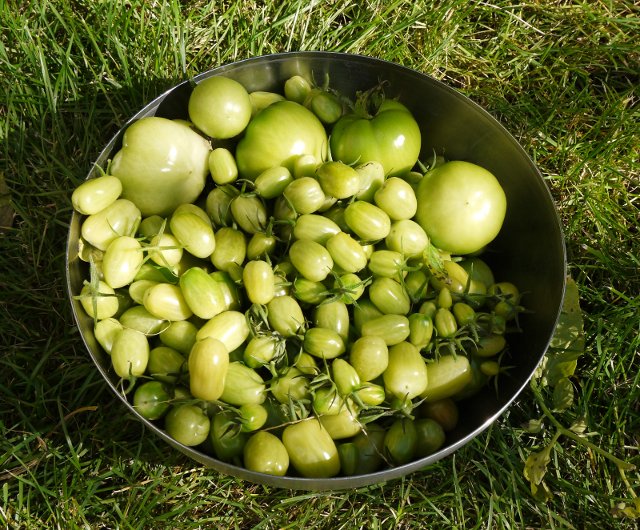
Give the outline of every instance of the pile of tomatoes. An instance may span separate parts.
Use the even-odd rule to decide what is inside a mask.
[[[94,322],[94,333],[137,412],[158,423],[179,443],[197,447],[217,458],[260,473],[314,477],[362,474],[406,463],[439,450],[458,421],[457,401],[472,395],[505,370],[506,334],[517,329],[521,295],[513,283],[496,280],[480,252],[498,235],[505,216],[507,198],[492,173],[470,162],[435,160],[426,168],[420,160],[421,131],[411,111],[397,100],[386,98],[380,86],[351,98],[296,75],[285,82],[282,92],[248,92],[239,82],[214,75],[195,85],[184,120],[144,117],[128,126],[121,145],[102,175],[86,181],[73,192],[72,202],[82,221],[78,256],[88,263],[89,274],[77,298]]]

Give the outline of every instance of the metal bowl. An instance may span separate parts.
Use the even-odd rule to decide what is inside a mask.
[[[353,488],[391,480],[421,469],[451,454],[488,428],[510,405],[527,385],[547,349],[559,316],[565,285],[566,253],[560,221],[549,191],[538,169],[513,136],[485,110],[452,88],[426,75],[399,65],[366,56],[323,52],[293,52],[253,58],[217,67],[194,78],[196,83],[210,76],[223,75],[239,81],[250,91],[262,90],[281,91],[285,80],[293,75],[300,74],[310,79],[323,80],[328,74],[332,87],[344,94],[354,96],[357,91],[366,90],[383,80],[387,82],[385,93],[389,96],[397,97],[412,110],[422,129],[422,160],[428,160],[434,150],[450,159],[466,160],[481,165],[495,174],[506,192],[508,204],[506,220],[500,233],[483,257],[491,266],[497,277],[511,280],[526,294],[525,303],[529,312],[520,316],[522,332],[509,336],[515,366],[508,376],[501,379],[498,393],[492,388],[487,388],[470,399],[459,403],[460,421],[455,431],[448,433],[446,444],[434,454],[407,464],[364,475],[317,479],[291,476],[277,477],[254,472],[218,460],[194,448],[183,446],[172,439],[157,425],[141,417],[117,388],[118,379],[111,369],[109,356],[101,349],[93,335],[93,324],[74,297],[80,292],[83,280],[88,277],[86,264],[79,259],[80,215],[72,214],[67,249],[67,273],[68,291],[75,319],[88,352],[107,383],[129,411],[140,419],[149,430],[189,457],[222,473],[259,483],[292,489],[319,490]],[[185,81],[161,95],[138,112],[111,140],[97,158],[96,165],[103,167],[120,146],[122,135],[128,125],[141,117],[155,115],[171,118],[187,118],[187,101],[194,83]],[[98,175],[94,166],[87,178]]]

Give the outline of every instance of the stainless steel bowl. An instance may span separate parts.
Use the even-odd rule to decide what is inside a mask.
[[[184,446],[171,439],[159,426],[141,418],[117,388],[117,378],[110,367],[110,358],[102,350],[93,336],[91,321],[73,297],[79,293],[87,273],[86,264],[78,259],[78,241],[80,233],[80,216],[74,214],[71,219],[67,250],[67,272],[68,292],[76,322],[91,358],[116,396],[149,430],[189,457],[224,474],[278,487],[309,490],[321,490],[353,488],[391,480],[414,472],[451,454],[485,430],[503,413],[525,388],[546,351],[559,315],[565,287],[566,254],[561,225],[550,193],[538,169],[513,136],[485,110],[452,88],[426,75],[399,65],[366,56],[324,52],[293,52],[253,58],[217,67],[196,77],[195,83],[214,75],[224,75],[240,81],[249,91],[262,90],[281,91],[285,80],[296,73],[321,81],[328,75],[333,88],[349,96],[383,81],[387,82],[386,95],[398,98],[412,110],[422,129],[422,159],[427,160],[434,151],[445,154],[447,158],[471,161],[488,169],[496,175],[507,194],[508,210],[503,229],[484,256],[498,277],[511,280],[526,294],[524,301],[529,311],[521,316],[522,332],[509,336],[515,366],[508,376],[502,378],[498,394],[490,387],[460,405],[460,423],[448,436],[446,445],[430,456],[399,466],[364,475],[321,479],[264,475],[222,462],[194,448]],[[188,100],[193,84],[185,81],[155,99],[134,116],[107,145],[97,158],[96,164],[103,167],[119,147],[123,132],[131,122],[145,116],[155,115],[171,118],[186,118]],[[96,168],[89,172],[88,179],[96,175]]]

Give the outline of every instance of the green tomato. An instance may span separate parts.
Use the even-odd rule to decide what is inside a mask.
[[[122,197],[131,201],[138,207],[144,216],[156,214],[163,216],[169,215],[179,204],[194,202],[203,190],[209,170],[208,161],[210,146],[206,140],[187,126],[172,120],[154,116],[141,118],[129,126],[124,133],[121,149],[114,155],[110,167],[110,173],[122,182]]]
[[[221,139],[231,138],[241,133],[250,121],[252,110],[252,105],[248,93],[242,84],[232,79],[221,76],[213,76],[199,82],[194,88],[189,98],[188,105],[189,117],[196,127],[211,137]]]
[[[300,215],[309,214],[318,211],[323,205],[327,199],[327,197],[320,184],[314,177],[303,177],[294,180],[287,185],[283,192],[283,196],[286,200],[293,211]]]
[[[444,444],[446,437],[443,427],[436,421],[430,418],[422,418],[415,420],[414,424],[416,431],[417,438],[416,451],[416,457],[421,458],[429,455],[437,451]]]
[[[148,336],[154,336],[170,325],[167,321],[152,314],[142,305],[135,305],[125,310],[119,317],[120,324],[124,327],[137,330]]]
[[[357,200],[348,205],[344,212],[344,219],[348,227],[352,231],[365,241],[376,241],[386,238],[390,231],[391,227],[391,221],[387,213],[378,207],[365,201]]]
[[[235,266],[241,266],[246,258],[247,244],[246,237],[243,231],[229,227],[222,227],[215,232],[216,247],[210,257],[211,262],[218,270],[228,272]]]
[[[245,403],[239,407],[241,430],[244,432],[253,432],[263,427],[267,421],[268,417],[268,410],[263,404],[253,403]]]
[[[239,406],[249,404],[262,404],[266,398],[266,386],[261,376],[253,369],[240,362],[231,362],[228,366],[224,382],[224,387],[220,399],[229,404]]]
[[[373,280],[368,290],[370,299],[383,314],[391,314],[404,315],[408,314],[411,306],[411,300],[405,288],[397,281],[391,278],[379,277]]]
[[[388,347],[384,339],[379,336],[364,336],[357,339],[351,346],[349,353],[349,361],[362,381],[371,381],[381,375],[386,369],[388,365]]]
[[[406,219],[410,219],[415,215],[417,208],[417,201],[414,190],[411,185],[404,180],[398,177],[389,177],[374,194],[374,200],[377,206],[384,210],[388,214],[392,221],[396,221]]]
[[[418,349],[408,342],[402,342],[389,348],[389,357],[387,369],[383,372],[383,379],[386,390],[392,395],[403,400],[410,400],[422,394],[428,386],[428,377],[427,366]]]
[[[387,346],[395,345],[404,341],[410,336],[410,324],[409,319],[405,315],[389,314],[384,314],[372,318],[363,323],[361,327],[361,335],[365,337],[369,337],[373,336],[382,338]]]
[[[273,298],[267,305],[268,322],[272,329],[286,338],[292,337],[305,331],[305,318],[301,308],[297,301],[293,297],[286,295],[282,295]]]
[[[411,219],[404,219],[395,221],[391,224],[389,232],[385,239],[385,243],[388,249],[402,253],[405,257],[421,257],[429,242],[428,236],[420,225]]]
[[[221,185],[227,184],[235,181],[238,176],[237,166],[232,153],[226,148],[219,147],[210,152],[208,160],[209,168],[213,180],[216,184]]]
[[[354,195],[360,190],[361,184],[361,180],[360,176],[356,170],[350,166],[338,161],[327,161],[319,166],[316,171],[317,178],[325,194],[338,199],[346,199]]]
[[[422,403],[419,408],[419,412],[422,417],[431,419],[437,422],[442,427],[445,432],[450,432],[456,427],[459,417],[459,409],[455,402],[450,397],[435,401],[427,401]]]
[[[333,440],[339,440],[353,437],[361,431],[362,425],[358,418],[358,414],[354,409],[354,405],[349,399],[349,404],[346,403],[336,414],[322,415],[318,418],[323,427],[329,434]]]
[[[122,324],[116,318],[109,317],[95,323],[94,328],[94,336],[102,348],[110,355],[115,338],[123,328]]]
[[[208,417],[200,407],[188,404],[182,404],[171,408],[165,417],[165,428],[168,435],[178,442],[186,446],[195,446],[204,442],[209,435],[211,423]]]
[[[206,271],[200,267],[191,267],[180,276],[179,285],[184,298],[187,304],[194,314],[199,317],[205,319],[209,319],[226,310],[227,306],[224,293],[220,284]]]
[[[244,447],[249,438],[249,434],[243,431],[237,422],[237,418],[235,414],[230,412],[219,412],[214,415],[212,419],[209,437],[215,456],[222,461],[227,462],[240,463],[240,459],[243,454]]]
[[[196,337],[198,341],[208,337],[214,338],[223,343],[230,353],[240,347],[250,335],[250,329],[245,314],[239,311],[228,310],[220,313],[208,320],[197,332]]]
[[[332,220],[325,216],[317,214],[303,214],[296,218],[293,230],[293,236],[297,239],[309,239],[323,245],[332,237],[341,232],[340,227]]]
[[[366,254],[360,243],[347,233],[341,231],[328,239],[325,244],[326,249],[328,250],[335,264],[346,272],[354,273],[364,269],[368,262]]]
[[[191,351],[188,358],[189,383],[191,393],[195,398],[210,401],[218,400],[223,393],[229,364],[229,352],[223,343],[216,339],[208,337],[197,341]]]
[[[343,340],[339,333],[329,328],[313,327],[305,332],[303,343],[304,350],[308,353],[318,358],[325,359],[333,359],[345,352],[345,345]]]
[[[409,110],[398,101],[387,99],[382,102],[371,117],[362,117],[356,114],[349,114],[342,116],[333,127],[330,142],[332,158],[350,165],[375,161],[381,163],[387,176],[396,176],[411,170],[418,160],[421,147],[421,135],[419,126]]]
[[[318,282],[324,280],[329,274],[333,268],[334,263],[330,253],[324,246],[312,240],[297,240],[289,247],[289,257],[293,265],[302,276],[309,280]]]
[[[117,200],[122,191],[122,184],[118,178],[108,175],[101,176],[87,180],[81,184],[73,191],[71,199],[72,204],[75,210],[84,215],[91,215],[99,212],[110,205]]]
[[[136,330],[128,328],[124,328],[114,339],[111,351],[111,360],[115,373],[121,378],[126,379],[143,375],[146,369],[149,357],[149,343],[147,337],[142,333]]]
[[[263,199],[274,199],[282,194],[288,184],[293,181],[293,177],[290,171],[286,167],[280,166],[276,166],[267,169],[260,173],[255,180],[255,190]]]
[[[310,384],[308,379],[304,373],[294,366],[288,368],[286,372],[280,376],[271,384],[270,389],[271,394],[275,397],[277,401],[284,404],[288,404],[292,400],[298,400],[307,399],[310,394]]]
[[[331,371],[336,388],[339,394],[344,397],[349,395],[359,387],[361,381],[358,373],[354,367],[349,362],[342,358],[335,358],[332,362],[331,367]]]
[[[327,158],[328,141],[324,126],[315,115],[301,104],[290,101],[280,101],[270,105],[258,113],[249,123],[242,138],[236,147],[236,159],[240,175],[246,179],[253,180],[264,171],[275,166],[283,166],[293,173],[293,166],[297,157],[308,154],[312,155],[319,161],[323,161]]]
[[[445,163],[426,174],[419,184],[417,192],[418,207],[415,219],[420,224],[436,247],[458,255],[472,254],[482,249],[498,235],[505,217],[507,204],[505,193],[496,177],[489,171],[473,163],[461,161],[451,161]]]
[[[171,397],[169,393],[162,382],[158,381],[148,381],[137,387],[134,393],[133,402],[134,409],[144,418],[152,421],[162,418],[170,406],[170,402]]]
[[[403,465],[413,460],[416,454],[418,438],[415,426],[413,421],[407,418],[402,418],[394,421],[386,433],[384,440],[384,449],[386,454],[391,462],[396,465]]]
[[[230,207],[232,216],[237,225],[248,234],[254,234],[258,232],[264,232],[267,222],[267,213],[265,205],[259,196],[251,195],[244,195],[240,194],[231,201]]]
[[[289,456],[286,448],[280,439],[272,433],[265,431],[261,431],[252,435],[247,441],[243,450],[243,459],[244,465],[248,470],[278,476],[284,476],[288,470],[289,464]]]
[[[119,301],[114,289],[102,280],[98,280],[97,289],[87,282],[83,287],[80,294],[80,301],[83,308],[90,317],[100,320],[112,317],[118,313],[119,307]]]
[[[143,298],[143,304],[147,311],[158,318],[170,321],[186,320],[192,316],[193,314],[186,301],[179,286],[174,284],[166,283],[159,283],[145,290]]]
[[[343,302],[338,300],[321,304],[314,310],[313,323],[317,327],[330,329],[338,333],[346,344],[349,336],[350,324],[350,317],[347,305]]]
[[[427,384],[424,390],[419,395],[427,401],[437,401],[451,397],[462,391],[472,380],[472,370],[468,358],[463,355],[441,355],[438,359],[427,364]]]
[[[120,198],[105,208],[94,214],[88,216],[83,222],[81,228],[81,234],[83,239],[91,245],[100,250],[104,251],[113,240],[121,236],[134,236],[141,222],[141,213],[139,208],[132,202],[126,199]]]
[[[287,426],[282,433],[282,440],[288,452],[291,462],[298,473],[304,477],[327,478],[337,475],[340,470],[340,462],[336,444],[317,418],[309,418]]]
[[[150,350],[146,371],[150,375],[157,380],[168,383],[175,383],[182,372],[186,370],[186,359],[181,353],[174,349],[166,346],[158,346]]]
[[[176,350],[184,355],[188,355],[191,349],[196,342],[197,328],[192,322],[185,320],[171,322],[167,327],[160,332],[159,337],[162,344]]]
[[[274,298],[275,292],[275,280],[273,270],[270,264],[262,260],[252,260],[247,263],[243,270],[243,284],[249,301],[256,304],[266,304]]]

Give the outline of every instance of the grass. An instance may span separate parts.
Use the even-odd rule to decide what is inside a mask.
[[[173,451],[149,433],[116,402],[83,349],[67,302],[64,279],[64,254],[71,189],[81,181],[104,144],[131,114],[173,84],[219,64],[271,52],[316,49],[361,53],[395,61],[441,79],[483,105],[515,135],[543,172],[559,209],[567,240],[570,273],[578,283],[585,322],[586,350],[574,375],[575,406],[561,417],[564,423],[583,417],[592,442],[627,462],[639,464],[640,424],[640,272],[638,236],[640,177],[638,132],[640,87],[639,8],[630,0],[528,0],[524,2],[369,0],[364,2],[292,0],[270,3],[233,0],[214,2],[71,0],[0,2],[0,163],[0,268],[0,521],[8,528],[454,528],[635,528],[633,519],[614,517],[613,508],[640,490],[638,470],[621,474],[612,462],[564,437],[554,446],[545,482],[554,495],[547,503],[534,498],[522,473],[527,456],[549,442],[553,432],[527,433],[519,425],[542,414],[530,390],[492,428],[453,455],[410,477],[350,492],[311,494],[252,485],[202,468]]]

